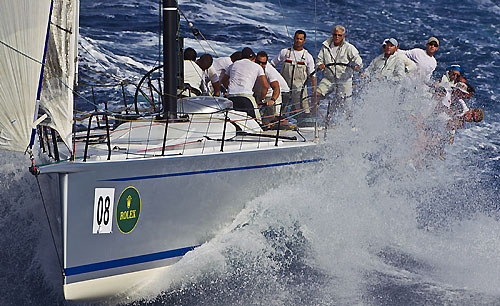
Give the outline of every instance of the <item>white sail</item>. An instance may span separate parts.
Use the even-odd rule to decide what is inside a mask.
[[[79,0],[56,0],[54,4],[51,21],[52,23],[46,59],[46,64],[40,101],[41,113],[45,113],[49,116],[49,121],[43,123],[53,128],[57,131],[68,148],[71,148],[73,109],[73,92],[76,75],[78,24]]]
[[[51,0],[0,0],[0,7],[0,139],[0,149],[5,149],[19,151],[24,151],[29,144],[32,131],[38,90],[49,19]]]

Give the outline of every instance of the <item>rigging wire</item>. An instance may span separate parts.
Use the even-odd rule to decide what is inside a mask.
[[[89,55],[93,58],[95,62],[101,66],[104,70],[108,70],[98,59],[93,56],[93,54],[84,47],[83,44],[79,43],[79,46]],[[121,78],[118,76],[113,75],[106,72],[100,72],[106,76],[119,81],[121,82],[126,81],[125,79]]]
[[[43,66],[45,66],[45,64],[25,53],[19,50],[0,40],[0,44],[2,44],[8,48],[35,62]],[[98,107],[98,106],[94,104],[94,103],[83,96],[76,91],[72,87],[65,83],[62,79],[58,78],[57,78],[60,83],[65,87],[70,90],[73,94],[84,100],[86,102],[94,106]],[[106,73],[100,72],[102,73],[109,77],[114,78],[120,81],[121,82],[127,82],[128,84],[128,81],[120,79],[117,77],[115,77]],[[88,52],[96,61],[98,63],[105,69],[106,69],[103,65],[96,60],[88,50],[87,50],[80,44],[84,50]]]
[[[351,37],[351,33],[349,33],[350,28],[349,25],[349,9],[348,0],[345,0],[346,18],[346,31],[349,35],[349,37]]]
[[[63,279],[65,277],[65,273],[60,256],[58,250],[55,238],[50,220],[46,206],[38,176],[40,174],[40,170],[37,166],[36,168],[34,161],[34,157],[32,152],[30,149],[29,154],[30,154],[31,166],[29,169],[31,173],[35,176],[37,184],[40,194],[45,214],[48,224],[52,240],[54,246],[58,261],[59,267],[61,271]]]
[[[317,0],[315,0],[314,5],[314,42],[315,54],[318,54],[317,41],[317,33],[318,29],[317,24],[318,24],[317,15]]]
[[[185,14],[184,13],[179,7],[178,10],[181,14],[188,24],[189,28],[190,27],[195,38],[198,42],[205,53],[207,53],[205,49],[202,45],[200,40],[198,39],[198,35],[200,35],[210,48],[217,58],[218,57],[219,57],[217,53],[211,45],[210,43],[205,37],[201,31],[194,27],[193,23],[189,21]]]
[[[23,52],[24,51],[19,50],[14,47],[13,47],[1,40],[0,39],[0,44],[1,44],[12,50],[29,59],[43,66],[45,66],[45,64],[38,60]]]
[[[158,34],[158,55],[157,62],[160,63],[162,58],[162,14],[158,14],[159,18],[158,25],[159,25]],[[159,12],[162,12],[162,0],[159,0],[158,2],[159,8]]]
[[[22,51],[16,48],[1,40],[0,39],[0,43],[8,48],[21,55],[45,67],[45,64]],[[81,95],[70,86],[63,81],[59,78],[57,78],[62,85],[72,91],[72,93],[82,99],[86,102],[94,106],[99,107],[86,98]],[[99,72],[106,76],[119,81],[124,84],[131,84],[129,81],[105,72]],[[107,70],[107,68],[99,61],[79,42],[79,46],[89,54],[103,69]],[[90,67],[89,70],[93,70]],[[58,28],[65,30],[59,27]]]
[[[283,20],[287,34],[288,37],[291,38],[288,28],[287,24],[283,10],[281,2],[281,0],[278,0],[280,7],[281,14],[283,18]]]

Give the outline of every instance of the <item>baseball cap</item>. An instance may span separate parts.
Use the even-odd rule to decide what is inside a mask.
[[[435,42],[439,47],[439,40],[435,37],[430,37],[427,42],[427,44],[432,43],[430,42]]]
[[[255,54],[251,48],[247,47],[246,47],[242,49],[242,58],[245,59],[249,59],[255,57]]]
[[[461,72],[463,71],[460,65],[456,64],[452,65],[451,65],[445,70],[450,71],[456,71]]]
[[[398,45],[398,41],[394,38],[388,38],[390,39],[385,39],[382,45],[386,45],[387,42],[389,42],[393,45],[397,47]]]

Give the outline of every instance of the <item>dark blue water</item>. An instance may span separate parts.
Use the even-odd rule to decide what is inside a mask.
[[[433,76],[438,79],[450,64],[460,64],[477,92],[468,105],[485,109],[485,121],[458,131],[455,144],[447,149],[447,159],[417,173],[409,168],[394,169],[389,158],[397,153],[396,145],[405,143],[406,132],[400,123],[394,123],[382,113],[375,118],[370,116],[381,107],[369,108],[390,98],[387,88],[359,98],[359,128],[365,131],[360,135],[341,129],[333,134],[328,154],[332,157],[321,172],[284,180],[280,187],[251,200],[234,224],[208,243],[190,253],[166,275],[161,275],[144,290],[111,304],[132,305],[500,305],[500,201],[499,196],[500,114],[498,81],[500,77],[500,7],[497,2],[484,0],[395,2],[391,1],[262,1],[191,0],[180,2],[181,9],[209,41],[219,55],[227,55],[245,46],[273,54],[292,44],[288,34],[302,28],[308,33],[306,47],[314,55],[337,23],[347,26],[347,39],[358,48],[366,66],[380,51],[381,42],[388,37],[397,37],[402,49],[423,48],[428,37],[437,36],[441,43],[436,58],[439,64]],[[0,185],[2,192],[0,203],[0,289],[0,305],[66,305],[61,293],[54,255],[33,176],[26,173],[27,158],[20,154],[0,152]],[[104,80],[111,76],[137,82],[144,73],[158,64],[157,1],[119,0],[115,1],[81,0],[80,75]],[[180,28],[186,44],[201,53],[211,48],[205,42],[198,43],[190,33],[184,19]],[[103,91],[107,100],[118,101],[113,90]],[[80,106],[90,109],[85,100],[87,91],[83,91]],[[408,104],[418,103],[417,99],[408,96]],[[389,101],[384,107],[398,107]]]

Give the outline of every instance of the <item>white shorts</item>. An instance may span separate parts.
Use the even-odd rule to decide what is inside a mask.
[[[345,82],[340,82],[334,83],[329,80],[330,79],[324,78],[323,78],[320,83],[317,87],[316,91],[322,95],[323,96],[325,96],[330,93],[335,93],[339,96],[343,98],[346,98],[352,96],[352,79],[349,80]]]

